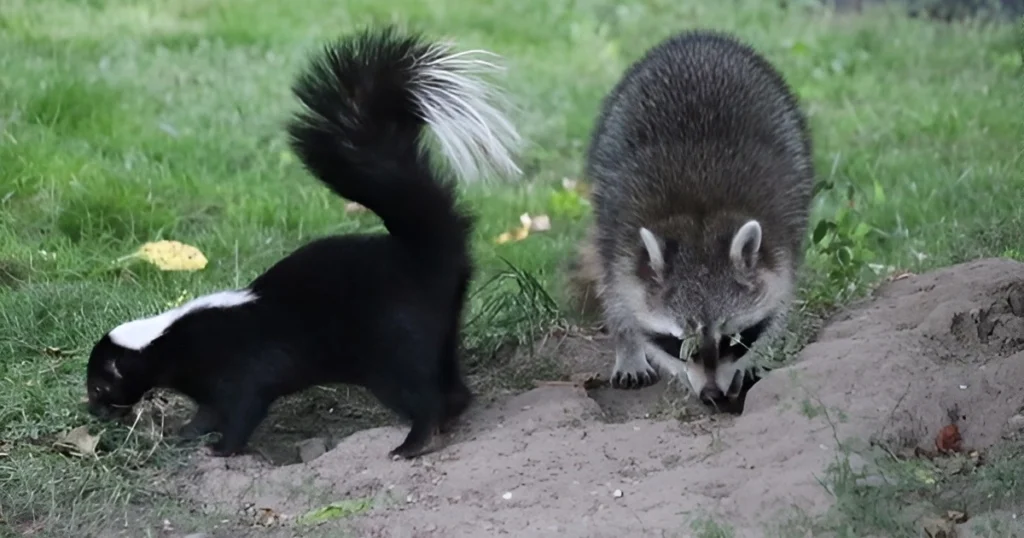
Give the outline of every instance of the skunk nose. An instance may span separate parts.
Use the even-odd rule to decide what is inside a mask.
[[[712,405],[723,399],[724,395],[720,389],[717,386],[709,385],[703,388],[699,393],[699,397],[702,402],[707,405]]]

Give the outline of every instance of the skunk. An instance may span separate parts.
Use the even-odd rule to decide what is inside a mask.
[[[474,273],[469,241],[475,218],[459,209],[453,179],[473,181],[486,175],[516,177],[522,174],[513,157],[521,135],[499,109],[501,93],[476,75],[498,67],[483,57],[495,55],[485,51],[454,52],[448,44],[428,42],[418,33],[405,34],[390,26],[353,33],[328,44],[297,78],[291,90],[304,107],[286,124],[291,147],[306,169],[339,196],[364,206],[380,217],[389,233],[334,236],[312,241],[278,262],[244,288],[209,294],[156,316],[124,323],[104,335],[94,346],[87,365],[88,411],[104,421],[123,417],[151,388],[166,388],[185,394],[197,404],[197,412],[179,433],[185,440],[219,432],[211,453],[223,457],[241,452],[275,400],[319,384],[344,383],[365,387],[412,426],[403,443],[389,452],[389,457],[413,458],[431,451],[435,434],[446,431],[474,400],[460,370],[458,355],[461,319],[468,285]],[[430,127],[450,167],[432,166],[424,143],[425,125]]]

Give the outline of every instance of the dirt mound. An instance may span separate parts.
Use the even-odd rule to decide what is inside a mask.
[[[275,467],[246,456],[226,460],[197,456],[190,491],[194,498],[229,512],[250,504],[294,516],[336,500],[360,499],[365,512],[331,524],[331,536],[346,528],[356,536],[394,537],[549,536],[570,537],[689,536],[691,520],[709,516],[734,528],[736,536],[763,536],[765,524],[781,512],[819,513],[830,505],[830,497],[818,482],[822,470],[833,460],[838,440],[871,438],[932,448],[937,431],[949,422],[948,410],[956,408],[965,447],[984,448],[1008,432],[1024,402],[1024,264],[1003,260],[981,260],[886,284],[871,299],[833,321],[791,367],[775,370],[750,391],[743,416],[688,417],[684,422],[666,416],[687,408],[672,405],[662,384],[640,391],[587,391],[572,385],[545,386],[471,412],[443,450],[411,462],[388,460],[386,451],[401,442],[405,429],[379,428],[357,432],[311,462]],[[601,342],[566,339],[552,345],[581,371],[604,372],[612,362]]]

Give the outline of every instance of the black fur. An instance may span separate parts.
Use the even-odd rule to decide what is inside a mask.
[[[319,384],[346,383],[366,387],[384,404],[412,423],[408,437],[389,454],[412,458],[426,452],[436,431],[443,431],[471,404],[472,396],[459,369],[458,352],[462,311],[473,270],[468,243],[474,219],[459,210],[450,179],[430,165],[419,141],[426,122],[412,99],[413,61],[429,47],[416,36],[400,36],[390,29],[360,33],[330,45],[298,79],[292,90],[306,108],[287,125],[292,148],[312,174],[340,196],[369,208],[382,219],[390,234],[333,236],[313,241],[272,266],[247,287],[258,299],[238,306],[195,310],[180,318],[140,352],[122,348],[105,335],[94,347],[87,370],[90,411],[106,419],[122,413],[153,387],[169,388],[187,395],[199,405],[197,413],[181,433],[186,437],[220,432],[212,451],[221,456],[241,451],[276,399]]]

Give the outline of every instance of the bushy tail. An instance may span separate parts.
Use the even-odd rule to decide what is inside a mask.
[[[417,34],[402,34],[391,26],[357,32],[328,45],[299,76],[291,90],[304,106],[288,125],[291,147],[309,171],[340,196],[363,205],[380,216],[391,235],[412,245],[435,248],[464,243],[470,220],[457,212],[453,188],[444,172],[432,166],[423,145],[423,126],[430,126],[456,177],[470,182],[490,172],[516,177],[521,173],[511,154],[521,141],[518,132],[497,107],[500,91],[474,75],[498,67],[478,56],[494,54],[483,51],[453,52],[447,44],[426,42]]]

